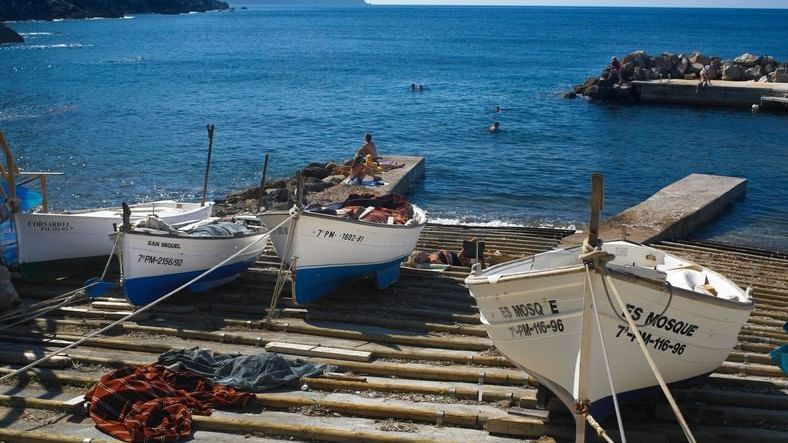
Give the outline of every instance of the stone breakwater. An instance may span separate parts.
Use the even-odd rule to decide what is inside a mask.
[[[644,51],[636,51],[625,56],[621,61],[620,75],[623,85],[617,85],[618,79],[612,74],[610,64],[597,77],[590,77],[581,85],[576,85],[573,90],[565,95],[570,98],[578,94],[597,100],[618,100],[623,101],[635,99],[635,89],[629,87],[628,82],[635,80],[643,81],[669,79],[699,80],[701,70],[708,65],[709,80],[744,81],[770,83],[788,83],[788,62],[781,63],[769,55],[760,56],[746,53],[732,60],[726,59],[716,56],[709,56],[694,51],[690,55],[667,53],[651,56]]]
[[[65,19],[81,19],[95,17],[121,17],[128,14],[144,13],[175,14],[190,12],[205,12],[211,10],[222,10],[229,9],[229,5],[225,1],[214,0],[62,0],[0,0],[0,21],[44,20]]]
[[[310,163],[301,170],[304,177],[304,195],[311,204],[310,194],[320,193],[339,184],[350,172],[349,160],[345,165],[334,162],[320,163]],[[215,201],[214,216],[223,216],[256,211],[258,200],[261,194],[261,190],[259,186],[231,192],[226,198]],[[268,209],[288,209],[292,207],[296,186],[296,177],[276,179],[266,182],[263,189],[263,201]]]

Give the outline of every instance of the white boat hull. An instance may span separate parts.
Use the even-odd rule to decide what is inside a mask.
[[[189,286],[192,292],[201,292],[232,280],[254,263],[263,251],[266,241],[262,238],[267,234],[261,233],[229,238],[181,237],[146,234],[132,231],[123,234],[120,243],[120,249],[123,273],[122,286],[127,299],[134,305],[145,305],[177,288],[230,257],[251,244],[249,248],[196,282]]]
[[[570,408],[577,400],[590,400],[592,411],[603,417],[609,412],[611,394],[597,327],[593,316],[589,316],[591,336],[588,340],[589,364],[586,394],[581,399],[579,364],[584,315],[584,294],[588,295],[585,268],[578,258],[579,248],[572,250],[554,251],[491,268],[480,275],[468,276],[466,283],[480,310],[481,319],[497,348],[554,393]],[[738,332],[749,316],[752,304],[747,295],[727,279],[704,268],[703,272],[691,270],[668,271],[668,286],[657,272],[645,266],[629,266],[633,262],[640,263],[652,256],[654,265],[675,263],[681,266],[682,261],[655,249],[624,242],[609,242],[604,248],[618,257],[608,265],[609,273],[641,332],[649,352],[667,383],[676,383],[711,373],[719,367],[737,342]],[[607,293],[599,273],[591,272],[591,278],[616,391],[625,396],[656,386],[657,381],[641,352],[635,336]],[[728,291],[735,287],[739,292],[716,296],[682,289],[678,279],[684,276],[710,278],[712,283]],[[547,267],[539,265],[540,261],[549,263]]]
[[[122,225],[121,208],[110,208],[78,211],[71,213],[18,213],[14,214],[18,253],[18,268],[23,277],[28,280],[46,280],[88,273],[99,274],[112,249],[112,242],[108,240],[114,229],[114,225]],[[132,222],[155,214],[170,225],[186,221],[203,219],[211,216],[212,204],[201,207],[199,203],[183,203],[172,201],[159,201],[130,206],[132,213],[131,218]]]
[[[298,304],[308,303],[329,294],[343,284],[351,280],[364,277],[372,277],[380,289],[387,287],[398,279],[401,261],[413,251],[426,221],[426,216],[420,208],[413,206],[414,214],[413,223],[406,225],[395,225],[363,222],[323,214],[304,212],[292,222],[295,230],[290,249],[286,250],[290,224],[285,225],[271,233],[271,239],[279,257],[284,256],[288,265],[294,260],[293,291]],[[290,214],[285,211],[273,211],[259,215],[263,224],[272,227],[285,220]]]

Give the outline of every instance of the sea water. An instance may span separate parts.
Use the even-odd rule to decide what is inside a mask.
[[[669,183],[695,172],[748,178],[747,196],[695,237],[788,251],[788,121],[785,116],[752,113],[748,110],[660,106],[612,106],[561,98],[571,86],[599,73],[612,57],[643,49],[649,53],[698,51],[731,59],[747,51],[788,62],[788,10],[513,7],[269,7],[241,0],[234,11],[170,16],[142,15],[120,19],[12,23],[27,43],[0,47],[0,127],[6,134],[23,169],[66,172],[49,180],[50,207],[76,209],[158,198],[199,199],[207,152],[207,123],[216,124],[209,197],[218,199],[234,189],[257,184],[264,155],[271,154],[269,176],[289,176],[306,163],[350,159],[366,131],[372,132],[380,153],[426,156],[426,178],[415,189],[412,198],[439,221],[567,227],[587,224],[591,172],[606,174],[605,217],[640,202]],[[486,132],[493,120],[502,124],[497,135]],[[411,83],[424,84],[424,92],[410,92]]]

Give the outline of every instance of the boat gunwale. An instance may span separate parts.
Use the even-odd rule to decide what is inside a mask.
[[[471,287],[475,285],[496,284],[532,278],[541,278],[559,275],[584,272],[586,267],[582,264],[548,270],[512,273],[503,275],[494,283],[490,282],[487,275],[470,275],[465,279],[465,283],[469,288],[473,297],[486,298],[494,295],[480,296],[474,295]],[[744,310],[752,310],[754,306],[753,300],[744,301],[725,299],[706,294],[702,294],[679,287],[671,286],[673,295],[704,302],[708,302],[726,307]],[[630,273],[620,269],[615,269],[621,265],[614,265],[614,267],[606,267],[607,272],[612,276],[621,280],[645,285],[663,292],[667,292],[667,285],[648,278]],[[519,260],[527,260],[534,256],[530,256]],[[740,289],[734,282],[734,286]]]
[[[382,227],[388,229],[406,230],[407,229],[421,229],[426,225],[428,217],[423,209],[415,205],[412,204],[415,213],[417,211],[423,213],[422,221],[408,225],[402,224],[392,224],[368,222],[350,218],[342,218],[334,215],[317,213],[306,211],[301,212],[298,217],[313,217],[321,219],[332,220],[365,226]],[[279,215],[290,216],[290,210],[276,210],[274,211],[268,211],[258,214],[259,217],[263,217],[267,215]]]
[[[122,206],[108,206],[110,207],[90,208],[71,210],[67,210],[60,212],[20,212],[16,215],[27,216],[35,216],[39,217],[46,216],[71,216],[103,218],[115,218],[115,216],[98,215],[93,213],[105,211],[115,211],[122,212]],[[152,204],[162,204],[199,205],[176,214],[187,214],[198,210],[206,206],[213,206],[214,202],[208,202],[203,206],[196,202],[181,202],[174,200],[160,200],[160,201],[137,203],[129,206],[134,213],[133,209],[148,206],[152,207]],[[171,208],[176,207],[173,205],[168,206],[164,205],[165,208]],[[121,217],[120,213],[116,216]]]
[[[270,232],[253,232],[251,233],[228,237],[202,237],[182,236],[174,235],[170,233],[163,233],[161,235],[143,232],[136,232],[132,230],[124,232],[125,235],[147,236],[157,238],[167,238],[185,240],[224,240],[241,239],[254,236],[263,236],[270,235]],[[116,233],[108,234],[113,237]]]

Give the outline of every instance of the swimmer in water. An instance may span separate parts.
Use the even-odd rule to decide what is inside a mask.
[[[494,133],[499,131],[500,123],[496,121],[496,122],[493,123],[488,129],[489,132]]]

